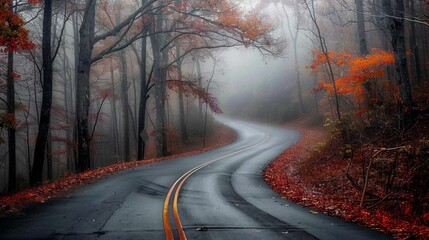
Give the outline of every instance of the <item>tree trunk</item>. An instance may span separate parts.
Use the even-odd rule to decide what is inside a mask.
[[[151,41],[153,53],[153,57],[155,87],[155,108],[156,112],[155,135],[155,139],[156,153],[157,157],[163,156],[163,135],[165,118],[164,102],[161,95],[162,83],[161,84],[162,79],[161,58],[160,49],[157,38],[153,34],[151,37]]]
[[[340,121],[342,120],[339,103],[339,97],[337,93],[337,89],[334,74],[332,67],[332,65],[328,55],[328,49],[326,44],[326,40],[322,35],[320,27],[318,23],[314,6],[314,2],[308,3],[308,0],[304,0],[307,10],[309,13],[312,21],[316,30],[315,32],[319,42],[321,50],[325,57],[327,62],[328,72],[329,77],[331,82],[333,86],[334,97],[335,103],[336,112],[338,120]]]
[[[154,61],[153,63],[154,67],[155,89],[155,98],[156,120],[155,132],[156,144],[156,152],[158,157],[165,156],[168,154],[167,147],[167,142],[165,120],[166,84],[166,77],[168,57],[168,53],[166,49],[161,50],[161,48],[165,42],[166,35],[162,33],[163,27],[164,22],[160,13],[156,17],[155,25],[155,30],[159,34],[154,35],[154,29],[151,27],[151,41],[153,52]]]
[[[119,156],[120,153],[119,138],[117,115],[116,116],[117,111],[116,107],[116,103],[114,99],[115,98],[110,98],[111,111],[112,117],[112,127],[114,146],[114,150],[115,156]],[[111,58],[111,78],[112,90],[112,94],[115,94],[115,89],[114,74],[113,65],[113,61]]]
[[[129,110],[128,83],[127,62],[125,50],[122,50],[118,52],[120,72],[121,82],[121,89],[122,105],[123,123],[124,121],[123,128],[123,134],[124,132],[123,141],[124,159],[126,162],[130,161],[130,134],[129,125],[130,121],[129,116]],[[115,17],[116,23],[119,23],[121,20],[120,12],[116,12]]]
[[[318,99],[319,101],[318,92],[316,91],[314,91],[314,100],[315,112],[318,114],[320,114],[319,106]],[[313,87],[316,88],[318,83],[317,84],[318,78],[318,74],[317,72],[315,73],[314,74],[312,81],[313,79]]]
[[[364,8],[363,1],[361,0],[355,0],[356,7],[357,29],[358,36],[359,50],[359,54],[360,56],[364,56],[368,55],[368,51],[366,37],[365,19],[364,16]],[[366,93],[365,96],[364,103],[368,109],[372,109],[371,101],[372,95],[371,82],[369,81],[363,84]]]
[[[123,143],[124,155],[124,159],[126,162],[130,161],[130,139],[129,122],[128,93],[128,83],[127,64],[124,50],[121,50],[119,54],[120,60],[121,85],[122,107],[124,124],[123,126],[124,132]]]
[[[161,66],[161,75],[160,90],[160,98],[162,102],[161,106],[161,113],[162,117],[159,118],[162,123],[162,156],[166,156],[170,154],[168,150],[167,144],[168,142],[167,134],[167,130],[166,121],[165,115],[166,111],[167,97],[166,90],[167,92],[166,83],[169,57],[168,48],[164,48],[161,52],[161,61],[162,59]],[[161,35],[161,42],[164,44],[160,46],[165,46],[165,45],[167,41],[167,35]],[[159,32],[163,31],[162,30],[162,26],[158,31]]]
[[[182,81],[182,61],[179,59],[177,61],[178,81],[178,87],[179,107],[179,116],[180,122],[181,136],[182,140],[184,143],[188,141],[188,136],[187,132],[185,116],[184,103],[183,90],[184,92]],[[177,40],[175,44],[176,52],[176,57],[179,58],[180,56],[180,45],[178,41]]]
[[[359,52],[361,56],[364,56],[368,54],[368,50],[367,46],[365,24],[363,1],[361,0],[355,0],[356,7],[357,23],[357,27],[359,46]]]
[[[413,55],[411,58],[412,72],[416,83],[420,82],[422,79],[420,65],[420,53],[418,43],[417,45],[416,27],[414,22],[410,22],[410,47]],[[409,0],[410,6],[410,15],[412,16],[416,16],[415,5],[415,4],[414,0]]]
[[[203,115],[202,102],[199,98],[198,103],[198,117],[199,121],[198,127],[200,132],[200,136],[203,138],[204,136],[204,132],[205,124],[201,124],[203,121]],[[198,52],[197,50],[196,56],[195,54],[197,73],[197,84],[200,89],[202,89],[202,75],[201,68],[200,57]]]
[[[303,103],[302,92],[298,62],[297,41],[298,41],[299,29],[299,23],[300,25],[299,19],[296,19],[296,25],[294,31],[292,31],[292,27],[291,27],[288,14],[284,4],[282,4],[282,8],[284,13],[285,14],[288,25],[287,24],[291,39],[292,38],[293,41],[294,61],[296,73],[296,77],[297,91],[299,102],[301,110],[301,113],[305,113],[305,108]],[[295,2],[293,6],[294,11],[297,17],[299,14],[298,3]]]
[[[30,131],[30,126],[29,124],[25,124],[26,134],[25,144],[26,146],[26,155],[28,175],[28,179],[32,178],[31,177],[32,156],[31,150]],[[25,111],[25,122],[28,123],[29,121],[30,116],[30,112],[29,111]],[[31,90],[32,90],[30,86],[31,83],[27,83],[27,90],[28,96],[31,96],[32,95]],[[31,107],[31,100],[29,97],[28,101],[27,106]],[[36,74],[34,74],[34,77],[36,77]]]
[[[412,110],[412,105],[411,84],[408,76],[408,72],[406,56],[405,38],[404,21],[404,4],[403,0],[394,0],[396,3],[396,7],[394,10],[390,0],[383,0],[383,8],[386,14],[391,17],[386,18],[387,20],[387,27],[392,37],[391,42],[394,51],[395,59],[395,65],[400,98],[399,102],[400,108],[400,114],[399,125],[401,129],[405,128],[413,121]]]
[[[48,181],[51,181],[53,178],[53,168],[52,153],[51,155],[52,149],[52,143],[50,139],[51,139],[51,131],[49,131],[48,138],[46,144],[46,156],[47,164],[46,171],[47,175],[46,176]]]
[[[208,104],[206,104],[205,107],[204,125],[203,138],[203,148],[207,147],[206,146],[207,130],[208,109]],[[206,92],[209,93],[210,89],[211,81],[212,83],[213,78],[210,78],[208,81],[206,89]]]
[[[71,121],[70,118],[70,112],[72,108],[71,105],[73,101],[72,96],[73,89],[72,82],[72,75],[70,66],[70,62],[67,56],[66,47],[66,43],[65,41],[62,47],[63,57],[63,68],[64,84],[63,82],[64,100],[65,117],[66,125],[66,140],[67,144],[66,149],[66,153],[67,171],[71,172],[73,168],[72,159],[72,132],[70,128]],[[67,35],[66,28],[63,35]]]
[[[73,34],[73,39],[74,61],[74,68],[73,77],[74,81],[73,83],[74,91],[72,95],[72,102],[71,106],[77,111],[77,105],[79,100],[77,98],[78,73],[79,57],[79,48],[80,38],[78,21],[78,17],[81,12],[77,12],[72,16]],[[73,167],[75,172],[79,171],[78,170],[78,148],[77,144],[78,142],[77,123],[77,112],[74,112],[74,118],[76,119],[73,123],[72,130],[72,140],[75,146],[72,149]]]
[[[421,50],[420,59],[420,66],[422,79],[427,80],[428,80],[429,73],[429,69],[428,64],[429,63],[428,56],[429,49],[428,46],[429,32],[428,27],[425,26],[419,23],[418,28],[419,26],[419,31],[417,31],[418,35],[417,37],[419,40],[418,42],[419,50]],[[419,1],[419,5],[417,9],[420,9],[420,14],[424,11],[426,3],[423,2],[425,1]]]
[[[88,120],[90,100],[90,84],[91,52],[92,54],[95,26],[96,0],[88,0],[85,10],[81,27],[79,31],[80,38],[79,45],[79,50],[78,63],[76,100],[77,130],[78,153],[77,166],[77,171],[80,172],[84,171],[90,168],[90,138],[88,130]]]
[[[141,56],[140,75],[141,83],[139,107],[138,116],[138,147],[137,151],[138,155],[137,160],[143,160],[145,155],[145,141],[148,139],[142,138],[147,135],[145,127],[146,107],[147,96],[148,86],[146,72],[147,64],[146,60],[147,54],[147,38],[143,36],[141,43]],[[142,5],[144,5],[146,1],[142,0]],[[144,29],[145,33],[148,30]]]
[[[11,194],[16,192],[16,132],[15,127],[8,127],[8,149],[9,161],[8,184],[8,193]],[[8,113],[15,116],[15,92],[13,71],[14,65],[14,52],[9,50],[8,54],[7,75],[7,97]]]
[[[50,122],[52,99],[52,89],[53,85],[52,82],[53,75],[52,64],[51,43],[52,29],[51,31],[52,15],[52,0],[48,0],[44,2],[43,27],[42,54],[43,60],[43,87],[42,102],[40,118],[38,133],[35,146],[33,165],[30,183],[33,186],[41,183],[42,181],[44,158],[45,158]]]
[[[295,36],[293,40],[294,44],[294,61],[296,72],[296,79],[298,96],[301,109],[301,113],[305,113],[305,109],[302,96],[302,90],[301,85],[299,68],[298,63],[297,43],[298,37],[298,29],[295,34]]]

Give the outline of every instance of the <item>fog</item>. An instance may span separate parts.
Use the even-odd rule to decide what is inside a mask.
[[[269,4],[262,15],[272,22],[275,27],[274,36],[280,41],[286,41],[286,47],[281,56],[272,56],[265,54],[258,49],[250,47],[239,47],[222,49],[217,55],[218,63],[216,63],[216,69],[213,79],[215,83],[212,90],[219,101],[222,109],[226,115],[231,115],[237,117],[264,120],[280,121],[284,120],[285,114],[287,119],[295,118],[292,115],[298,114],[297,106],[296,79],[297,69],[303,74],[302,84],[304,85],[303,94],[309,95],[313,84],[311,77],[311,73],[306,67],[311,63],[310,54],[311,52],[308,47],[310,41],[305,34],[300,33],[298,37],[298,69],[295,66],[292,45],[286,18],[284,14],[283,9],[279,9],[277,5],[273,4]],[[206,61],[204,68],[208,79],[214,63],[213,61]],[[281,116],[275,113],[280,105],[288,107],[288,114],[284,113],[280,113]],[[290,25],[293,29],[295,24],[291,19]]]
[[[221,60],[221,72],[215,75],[215,78],[221,87],[221,91],[216,94],[219,99],[221,106],[227,114],[236,108],[245,107],[249,104],[252,104],[252,101],[259,96],[268,94],[277,87],[281,88],[276,90],[287,92],[293,85],[292,79],[296,78],[293,69],[293,63],[287,58],[280,58],[264,57],[256,50],[244,48],[238,48],[236,49],[229,49],[220,55]]]

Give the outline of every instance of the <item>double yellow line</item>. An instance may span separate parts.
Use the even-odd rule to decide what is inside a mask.
[[[166,197],[164,202],[163,213],[163,223],[164,229],[166,236],[166,240],[174,240],[172,228],[169,219],[169,210],[170,200],[174,191],[173,204],[173,214],[174,220],[176,225],[180,240],[187,240],[186,234],[183,229],[183,226],[180,219],[178,209],[178,198],[182,187],[187,179],[193,174],[199,170],[217,161],[248,150],[267,141],[270,135],[266,134],[263,140],[255,144],[248,147],[244,148],[214,159],[199,165],[195,167],[188,171],[176,180],[169,190]]]

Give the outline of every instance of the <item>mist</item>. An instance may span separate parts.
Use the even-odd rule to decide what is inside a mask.
[[[300,33],[298,37],[298,69],[295,65],[292,45],[287,20],[292,28],[296,24],[285,17],[284,10],[289,11],[288,7],[283,9],[274,3],[266,5],[263,14],[275,27],[273,35],[278,39],[285,42],[286,47],[280,56],[274,56],[265,54],[259,50],[251,47],[238,47],[222,49],[217,56],[218,61],[215,73],[213,77],[216,87],[212,90],[219,101],[221,108],[226,115],[257,120],[283,122],[300,116],[300,112],[297,100],[297,84],[296,79],[297,71],[301,71],[303,90],[304,96],[312,95],[311,91],[314,86],[312,70],[306,68],[311,64],[311,52],[309,48],[310,41],[307,35]],[[210,61],[205,63],[205,69],[208,78],[214,63]]]

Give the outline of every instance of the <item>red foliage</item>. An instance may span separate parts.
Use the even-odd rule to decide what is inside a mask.
[[[5,48],[0,48],[0,51],[3,52],[15,51],[26,50],[36,48],[29,38],[28,34],[28,30],[23,27],[24,22],[20,16],[12,10],[13,4],[13,0],[0,0],[0,46]],[[40,2],[40,0],[32,0],[28,3],[36,3]]]
[[[181,85],[183,89],[185,96],[191,96],[202,101],[204,103],[208,105],[211,111],[217,114],[221,114],[222,112],[218,104],[218,100],[208,92],[204,89],[200,88],[194,84],[190,82],[174,80],[169,80],[167,84],[168,88],[175,91],[179,91],[179,85]]]
[[[362,225],[377,229],[383,232],[392,233],[396,238],[405,239],[411,236],[426,240],[429,235],[429,227],[417,221],[410,221],[397,214],[390,212],[385,209],[378,209],[374,208],[369,210],[359,207],[359,202],[355,200],[360,198],[361,192],[352,187],[346,178],[344,172],[347,163],[344,159],[338,158],[328,161],[307,162],[309,157],[310,149],[308,147],[316,146],[318,141],[325,137],[318,129],[308,129],[300,127],[299,129],[302,134],[302,139],[296,144],[280,155],[277,159],[267,166],[264,172],[264,178],[273,189],[284,197],[292,201],[309,207],[333,216],[338,216],[349,221],[358,222]],[[396,208],[405,208],[405,205]],[[428,216],[427,213],[425,216],[427,221]]]

